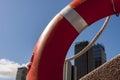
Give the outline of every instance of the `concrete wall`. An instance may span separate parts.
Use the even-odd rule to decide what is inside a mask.
[[[114,58],[108,62],[107,62],[98,68],[88,74],[78,80],[120,80],[120,55],[118,55],[118,56]]]

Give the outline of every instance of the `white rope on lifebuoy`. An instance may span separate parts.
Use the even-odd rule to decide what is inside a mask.
[[[110,16],[108,16],[103,24],[101,28],[95,36],[87,46],[75,55],[65,60],[65,62],[68,62],[79,57],[80,56],[90,49],[95,42],[100,36],[107,25],[110,19]]]
[[[118,18],[119,14],[116,9],[115,5],[114,0],[112,0],[112,2],[113,10],[116,16],[117,16]]]

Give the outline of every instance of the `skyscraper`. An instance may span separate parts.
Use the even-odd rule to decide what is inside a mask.
[[[106,62],[106,56],[104,46],[100,45],[102,44],[99,44],[95,45],[84,54],[80,56],[80,57],[75,60],[75,65],[77,68],[77,80],[79,79],[91,71],[99,66],[105,62]],[[81,42],[77,42],[75,45],[75,54],[76,54],[89,44],[89,42],[88,41],[85,41]]]
[[[17,71],[16,80],[26,80],[27,68],[25,67],[19,67]]]
[[[92,47],[93,51],[94,63],[94,67],[96,68],[100,66],[101,65],[106,62],[106,55],[104,46],[100,44],[97,44]]]
[[[64,65],[63,76],[63,80],[77,80],[76,77],[77,77],[76,72],[76,66],[72,65],[71,62],[65,62]]]

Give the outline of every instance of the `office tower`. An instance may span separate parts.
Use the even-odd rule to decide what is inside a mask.
[[[94,61],[93,56],[92,49],[89,50],[84,54],[79,57],[80,58],[75,59],[75,65],[77,68],[77,80],[78,80],[83,76],[90,72],[90,71],[94,69]],[[89,42],[87,41],[82,41],[84,42],[79,42],[75,44],[75,54],[76,54],[80,51],[86,46],[87,46]]]
[[[75,60],[75,65],[77,68],[77,80],[79,79],[88,73],[102,64],[106,61],[106,59],[105,50],[103,46],[99,44],[98,44],[96,45],[95,45],[84,54],[80,56],[80,57]],[[81,42],[77,42],[75,45],[75,54],[76,54],[89,44],[89,42],[88,41],[85,41]]]
[[[21,67],[19,68],[18,69],[16,77],[16,80],[26,80],[27,68],[25,67]]]
[[[72,73],[71,80],[77,80],[77,70],[76,66],[72,65]]]
[[[63,79],[64,80],[71,80],[72,70],[72,66],[71,62],[66,62],[65,61],[64,66]]]
[[[64,65],[63,76],[63,80],[77,80],[76,77],[76,67],[71,64],[71,62],[65,62]]]
[[[93,53],[94,61],[94,67],[96,68],[100,66],[101,65],[106,62],[106,55],[104,46],[100,44],[95,44],[97,45],[94,45],[92,49],[93,49]]]

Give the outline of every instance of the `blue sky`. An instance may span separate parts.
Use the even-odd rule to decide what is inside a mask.
[[[46,0],[0,0],[0,60],[5,62],[5,61],[10,63],[15,64],[18,66],[28,62],[30,60],[34,46],[37,40],[44,29],[53,17],[70,2],[72,1],[70,0],[56,0],[52,1]],[[104,45],[107,55],[107,60],[108,60],[120,53],[120,42],[119,44],[120,38],[119,36],[120,32],[120,17],[112,16],[110,21],[108,25],[103,33],[97,41],[96,43],[100,43],[103,45]],[[69,51],[68,52],[68,57],[72,56],[74,52],[74,46],[75,42],[86,40],[90,41],[94,36],[102,25],[105,19],[103,19],[98,21],[93,24],[80,34],[76,40],[73,43]],[[4,79],[0,77],[0,80],[16,80],[14,79]]]

